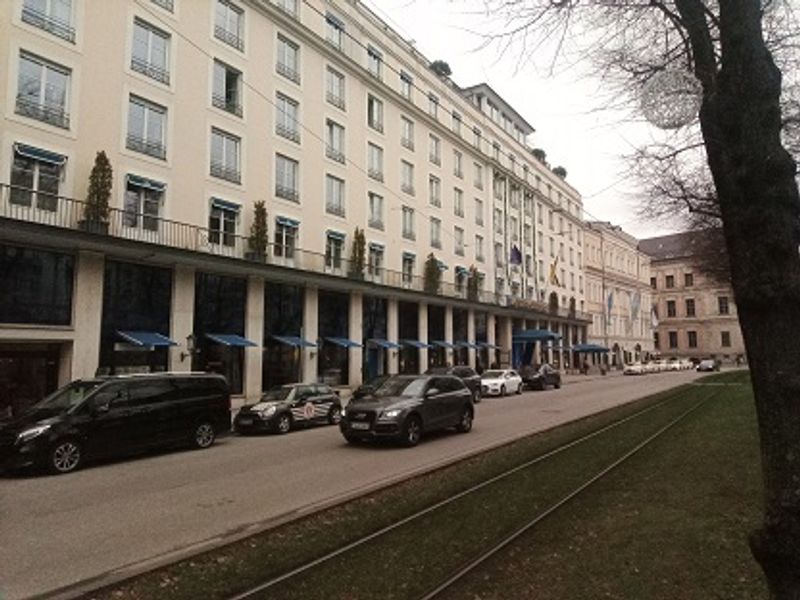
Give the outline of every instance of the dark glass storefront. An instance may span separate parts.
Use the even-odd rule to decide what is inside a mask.
[[[406,341],[418,341],[419,333],[419,308],[417,304],[413,303],[400,301],[398,304],[398,321],[399,339],[401,343],[399,371],[402,374],[418,374],[420,370],[419,349]]]
[[[488,339],[487,332],[488,332],[487,325],[488,318],[486,312],[476,312],[474,316],[475,326],[475,343],[480,347],[476,352],[476,370],[480,373],[487,369],[490,363],[490,350],[481,344],[487,344]]]
[[[264,343],[262,370],[262,388],[265,390],[277,385],[301,381],[301,347],[275,338],[302,338],[303,324],[304,288],[301,286],[267,282],[265,288]]]
[[[347,340],[349,333],[350,294],[320,290],[318,301],[318,326],[319,336],[318,377],[321,382],[333,385],[347,385],[349,378],[349,348],[336,340]]]
[[[54,344],[1,343],[0,348],[0,418],[13,418],[57,389],[61,345]]]
[[[454,350],[454,365],[469,365],[469,352],[468,347],[460,345],[472,341],[468,339],[468,311],[465,309],[453,308],[453,341],[456,346]]]
[[[427,309],[428,315],[428,342],[433,345],[428,352],[428,367],[443,366],[447,365],[447,353],[446,348],[433,344],[437,341],[441,342],[445,340],[445,306],[429,305]]]
[[[362,370],[363,377],[365,381],[388,372],[388,354],[390,350],[368,340],[387,340],[387,299],[368,296],[364,296],[362,312],[363,340],[364,348]]]
[[[103,303],[100,344],[99,374],[121,374],[137,372],[164,371],[168,369],[168,350],[166,346],[154,347],[138,346],[127,341],[120,335],[119,331],[152,332],[169,337],[172,290],[172,270],[165,268],[107,260],[105,265]]]
[[[12,324],[69,325],[72,319],[72,301],[75,258],[71,255],[0,244],[0,316],[0,322]]]
[[[196,370],[221,373],[227,377],[232,394],[241,394],[243,390],[243,379],[244,347],[224,344],[212,339],[209,335],[229,335],[244,336],[246,308],[247,284],[246,279],[199,272],[195,278],[195,305],[193,333],[195,337],[195,353],[192,360],[192,369]]]

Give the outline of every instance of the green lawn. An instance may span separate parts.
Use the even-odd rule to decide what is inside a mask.
[[[759,475],[752,401],[747,384],[719,386],[687,386],[680,392],[661,395],[535,436],[334,508],[92,595],[96,598],[222,598],[381,527],[483,479],[668,396],[678,396],[634,420],[470,496],[370,544],[314,569],[311,575],[264,592],[263,598],[332,599],[413,599],[486,547],[549,505],[673,418],[706,397],[715,396],[684,422],[609,478],[592,488],[450,593],[451,598],[738,598],[764,597],[759,573],[746,548],[745,534],[758,521]],[[727,383],[744,383],[742,374]]]

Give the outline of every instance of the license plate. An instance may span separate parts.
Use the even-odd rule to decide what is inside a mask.
[[[351,425],[351,429],[356,430],[368,430],[370,425],[367,423],[358,422],[354,422],[349,425]]]
[[[240,418],[239,420],[239,424],[242,425],[252,425],[253,423],[253,419],[249,417],[245,418]]]

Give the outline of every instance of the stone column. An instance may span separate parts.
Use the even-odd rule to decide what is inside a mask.
[[[172,302],[170,320],[170,338],[180,345],[169,348],[169,370],[177,372],[186,372],[191,370],[192,358],[188,356],[187,337],[193,333],[194,323],[195,283],[195,268],[185,266],[176,266],[173,272],[172,291]]]
[[[399,343],[399,311],[397,299],[391,298],[387,300],[387,340],[395,343]],[[399,355],[400,349],[387,349],[388,357],[388,374],[393,375],[399,373]]]
[[[510,317],[500,317],[500,335],[501,339],[499,344],[508,357],[506,366],[510,367],[512,359],[513,337],[513,319]]]
[[[318,344],[318,289],[315,287],[305,287],[305,293],[303,315],[303,325],[301,337],[313,343]],[[318,378],[317,367],[319,347],[301,348],[302,355],[301,359],[302,382],[316,382]]]
[[[487,341],[488,345],[493,346],[497,344],[496,337],[496,316],[490,312],[487,315]],[[488,363],[486,366],[487,369],[491,368],[495,360],[496,352],[493,348],[488,348]]]
[[[350,294],[349,323],[349,339],[359,343],[363,343],[363,294],[359,292],[354,292]],[[348,385],[352,388],[359,386],[363,380],[363,354],[365,350],[363,347],[354,347],[349,349],[349,362]]]
[[[467,342],[473,345],[476,341],[475,313],[474,309],[470,308],[467,313]],[[470,347],[468,350],[468,364],[473,370],[476,366],[476,350]]]
[[[73,302],[73,321],[75,334],[72,353],[71,375],[73,379],[94,377],[99,365],[100,335],[102,319],[104,279],[104,255],[80,250],[78,255]]]
[[[445,306],[444,325],[444,341],[453,344],[453,308],[450,304]],[[454,350],[451,348],[445,348],[445,363],[451,365],[455,364]]]
[[[257,347],[246,347],[245,352],[245,369],[244,390],[247,399],[254,401],[260,398],[262,390],[264,331],[264,278],[251,275],[248,279],[245,331],[245,337],[255,343]]]
[[[418,337],[419,341],[426,343],[428,342],[428,314],[427,303],[420,301],[418,309]],[[419,365],[420,373],[424,373],[428,367],[428,348],[419,348]]]

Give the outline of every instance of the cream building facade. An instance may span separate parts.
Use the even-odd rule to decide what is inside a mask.
[[[653,330],[651,316],[650,257],[639,250],[638,240],[617,226],[602,221],[587,221],[585,229],[585,266],[587,309],[593,318],[588,333],[589,342],[609,349],[608,360],[610,366],[622,367],[625,363],[646,359],[653,351]],[[602,356],[596,354],[595,362]]]
[[[695,247],[698,234],[690,232],[647,239],[640,241],[640,249],[651,257],[651,275],[650,284],[653,291],[655,319],[658,324],[654,334],[655,349],[663,356],[687,357],[697,359],[715,358],[725,363],[741,362],[747,359],[732,290],[729,284],[717,281],[707,276],[698,268]]]

